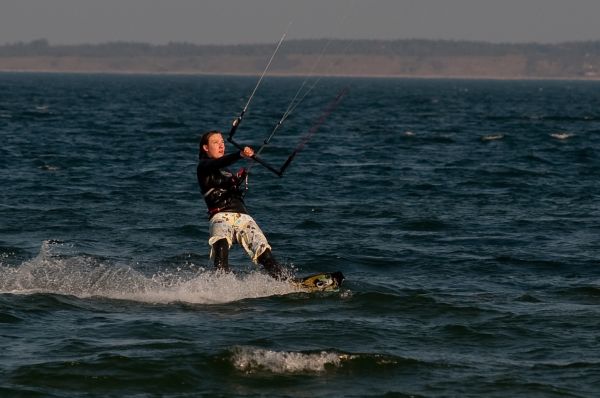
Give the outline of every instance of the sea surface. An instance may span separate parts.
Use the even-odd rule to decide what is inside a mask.
[[[259,165],[252,165],[246,203],[271,242],[275,256],[297,276],[323,271],[342,271],[347,278],[339,292],[309,293],[295,291],[289,283],[273,281],[254,265],[238,245],[232,249],[231,262],[236,274],[216,274],[208,257],[208,221],[195,176],[199,135],[210,128],[228,131],[232,120],[241,112],[258,80],[254,77],[2,73],[0,81],[0,397],[595,397],[600,396],[600,82],[394,79],[311,79],[266,77],[249,106],[235,139],[258,150],[301,88],[316,85],[280,127],[260,156],[278,168],[297,145],[302,148],[281,178]],[[348,90],[335,110],[328,112],[329,103]]]

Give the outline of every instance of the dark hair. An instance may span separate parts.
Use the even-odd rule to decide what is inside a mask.
[[[199,158],[205,158],[209,156],[206,153],[203,149],[203,145],[208,145],[210,137],[213,135],[218,134],[222,134],[221,131],[216,130],[212,130],[207,132],[206,132],[201,136],[199,146]]]

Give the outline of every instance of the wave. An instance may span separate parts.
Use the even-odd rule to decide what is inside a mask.
[[[234,346],[226,356],[236,370],[248,374],[264,372],[280,374],[322,373],[332,370],[340,369],[355,370],[367,370],[376,371],[381,368],[394,367],[400,365],[411,366],[419,363],[418,360],[397,357],[383,354],[361,353],[354,354],[333,350],[307,351],[278,351],[248,346]]]
[[[491,134],[482,136],[480,139],[483,142],[495,141],[504,139],[504,134],[500,133],[496,134]]]
[[[23,321],[23,319],[14,315],[2,312],[0,312],[0,324],[14,324],[19,323]]]
[[[560,140],[566,140],[576,135],[571,133],[565,132],[558,132],[550,134],[551,137]]]
[[[252,272],[245,275],[225,274],[191,266],[186,269],[159,272],[148,276],[130,266],[120,265],[106,259],[85,255],[59,255],[54,253],[55,247],[61,244],[45,241],[38,256],[15,266],[0,265],[0,293],[25,294],[45,293],[75,296],[79,298],[99,297],[153,303],[165,303],[182,302],[196,304],[215,304],[231,302],[246,299],[288,294],[298,292],[292,285],[284,281],[276,281],[264,274],[257,272]]]
[[[585,305],[596,305],[600,303],[600,285],[589,285],[585,285],[569,287],[563,287],[555,289],[554,293],[562,300],[566,300],[571,302],[580,304]]]
[[[581,369],[585,369],[596,370],[600,365],[600,361],[587,361],[583,359],[578,361],[558,360],[551,362],[543,362],[532,365],[532,368],[536,370],[556,370],[575,369],[573,370]]]
[[[342,362],[348,360],[351,356],[334,352],[325,351],[304,353],[303,352],[275,351],[264,349],[248,347],[236,347],[232,350],[230,360],[235,369],[248,373],[260,371],[266,371],[274,373],[308,373],[323,372],[329,367],[337,367],[341,366]]]

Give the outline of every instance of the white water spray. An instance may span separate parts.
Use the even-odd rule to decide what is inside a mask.
[[[82,298],[97,297],[155,303],[183,302],[197,304],[212,304],[232,302],[245,299],[287,294],[297,291],[291,284],[275,280],[264,274],[255,272],[240,276],[209,271],[200,268],[192,272],[163,272],[148,276],[127,265],[119,265],[107,260],[83,255],[55,255],[56,243],[45,241],[42,245],[38,256],[15,267],[0,265],[0,293],[27,294],[44,293],[70,295]]]

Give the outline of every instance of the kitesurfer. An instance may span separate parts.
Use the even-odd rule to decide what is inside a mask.
[[[254,154],[254,150],[250,146],[226,155],[223,137],[220,131],[213,130],[202,135],[199,147],[199,162],[197,168],[197,177],[201,192],[208,208],[210,237],[208,242],[211,247],[211,256],[214,260],[214,266],[219,270],[229,272],[228,256],[229,250],[234,243],[241,244],[253,261],[263,266],[269,275],[276,279],[283,279],[284,269],[273,257],[270,246],[263,232],[248,212],[243,199],[247,174],[246,170],[242,168],[237,173],[233,173],[227,168],[243,158],[251,158]]]

